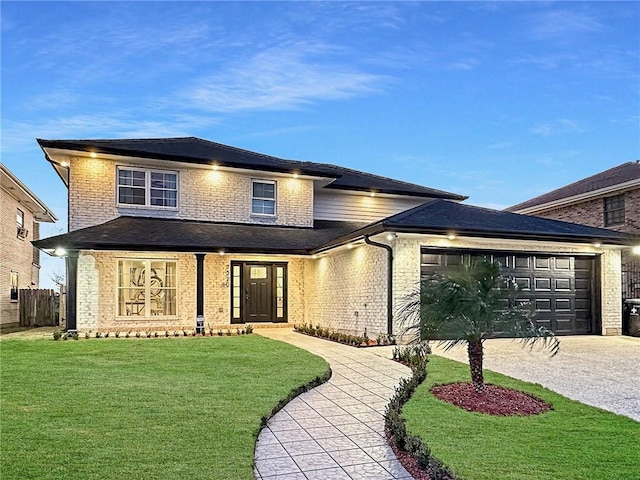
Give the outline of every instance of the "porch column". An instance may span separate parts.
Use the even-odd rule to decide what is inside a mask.
[[[197,253],[196,256],[197,264],[196,275],[197,279],[196,292],[196,297],[197,319],[196,325],[199,333],[204,333],[204,265],[205,253]]]
[[[76,250],[70,250],[65,258],[66,270],[66,331],[73,331],[77,330],[76,316],[77,288],[77,269],[79,252]]]

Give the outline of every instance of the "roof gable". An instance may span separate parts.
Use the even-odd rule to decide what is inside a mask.
[[[505,210],[513,212],[521,211],[548,204],[554,202],[562,203],[562,200],[574,197],[587,196],[590,194],[597,196],[600,191],[603,194],[614,194],[616,186],[623,187],[630,182],[638,181],[640,185],[640,160],[632,162],[628,162],[583,179],[508,208]]]

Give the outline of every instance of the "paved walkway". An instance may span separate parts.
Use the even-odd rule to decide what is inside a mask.
[[[509,339],[497,339],[485,341],[484,368],[526,381],[539,384],[572,399],[626,416],[640,422],[640,338],[621,336],[612,337],[602,336],[568,336],[560,338],[560,352],[554,357],[550,357],[547,350],[523,348],[519,342]],[[441,348],[433,344],[433,353],[456,360],[467,362],[466,348],[455,348],[446,352]]]
[[[270,420],[259,436],[255,453],[256,464],[255,477],[260,480],[304,480],[308,479],[335,480],[378,480],[413,479],[397,459],[385,440],[383,414],[399,380],[412,374],[408,368],[388,359],[389,348],[358,349],[296,333],[287,329],[263,329],[256,332],[266,337],[284,341],[305,349],[326,359],[332,368],[332,376],[329,382],[299,396],[288,404]]]

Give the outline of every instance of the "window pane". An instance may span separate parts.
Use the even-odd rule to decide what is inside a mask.
[[[253,182],[253,197],[260,198],[275,199],[275,183]]]
[[[16,219],[17,225],[19,228],[23,228],[24,226],[24,213],[22,210],[18,209],[17,208]]]
[[[125,186],[132,186],[145,187],[145,172],[137,170],[118,170],[118,185]]]
[[[140,188],[128,187],[119,187],[119,203],[123,204],[144,205],[145,203],[145,190]]]
[[[171,173],[151,172],[151,179],[150,200],[152,206],[177,207],[177,175]]]

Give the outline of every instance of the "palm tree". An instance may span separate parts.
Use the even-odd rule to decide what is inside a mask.
[[[397,313],[401,323],[407,325],[407,332],[414,333],[414,341],[438,340],[447,350],[466,343],[473,386],[477,393],[484,393],[483,360],[483,344],[486,339],[498,337],[497,332],[509,331],[510,336],[520,338],[524,345],[532,346],[539,341],[555,355],[559,350],[559,342],[552,332],[543,327],[536,327],[531,319],[532,313],[527,303],[517,299],[519,292],[515,279],[502,276],[499,264],[475,259],[445,274],[438,274],[421,282],[420,289],[407,296]]]

